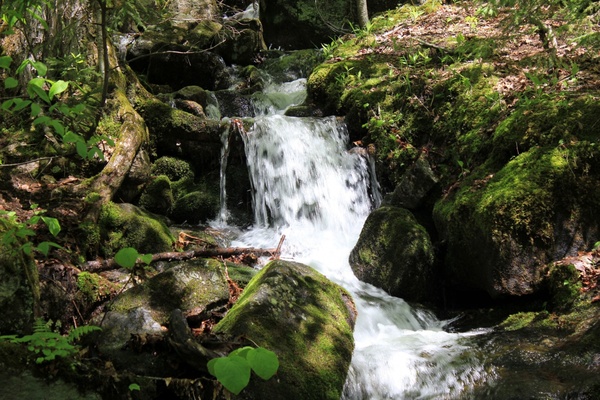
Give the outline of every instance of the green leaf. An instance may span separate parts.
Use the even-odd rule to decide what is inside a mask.
[[[138,384],[134,383],[131,383],[128,387],[129,391],[140,391],[141,389],[141,388]]]
[[[65,136],[65,128],[61,121],[55,119],[51,119],[47,124],[54,128],[55,131],[61,136]]]
[[[63,141],[66,143],[75,143],[83,141],[83,138],[79,135],[71,131],[69,131],[64,134]]]
[[[277,371],[279,367],[279,361],[277,355],[273,352],[267,349],[260,347],[249,351],[246,358],[253,371],[260,377],[265,380],[270,379]]]
[[[225,388],[236,395],[238,394],[248,385],[250,377],[251,371],[249,364],[244,358],[237,356],[230,356],[226,357],[222,357],[215,360],[214,367],[214,371],[218,381],[222,383]]]
[[[4,101],[1,106],[2,110],[7,111],[11,108],[14,103],[14,100],[16,99],[10,99],[5,101]]]
[[[36,117],[40,114],[42,110],[40,105],[36,103],[32,103],[31,106],[31,117]]]
[[[214,365],[219,358],[213,358],[207,362],[207,367],[208,371],[211,375],[216,376],[214,369]]]
[[[79,156],[84,159],[87,159],[88,151],[86,143],[82,141],[78,141],[76,144],[76,149]]]
[[[88,150],[87,159],[91,160],[92,159],[96,156],[101,160],[105,159],[104,158],[104,154],[103,153],[98,146],[93,146]]]
[[[36,96],[44,101],[50,105],[51,101],[43,87],[44,87],[45,81],[43,78],[34,78],[28,82],[27,89],[28,94],[32,98]]]
[[[116,263],[121,266],[128,269],[132,269],[134,267],[138,257],[140,256],[136,249],[129,247],[121,249],[117,252],[114,258]]]
[[[248,346],[244,346],[246,347],[239,348],[231,352],[229,355],[230,356],[236,355],[245,358],[247,358],[247,355],[249,351],[253,350],[253,347]]]
[[[5,69],[11,68],[10,67],[10,66],[13,60],[12,59],[10,56],[0,56],[0,68]]]
[[[52,99],[58,94],[59,94],[65,91],[68,87],[68,82],[62,81],[64,80],[60,80],[53,83],[49,91],[49,98]]]
[[[42,220],[47,226],[50,232],[53,236],[55,236],[59,233],[61,229],[59,221],[55,218],[52,217],[42,216]]]
[[[33,62],[32,61],[32,65],[36,70],[39,76],[45,76],[47,72],[47,68],[45,64],[41,62],[37,61]]]
[[[140,258],[142,262],[148,265],[152,262],[152,254],[143,254],[145,255],[140,255]]]
[[[15,106],[13,110],[15,112],[20,111],[28,106],[32,103],[30,100],[23,100],[19,98],[15,98],[14,101]]]
[[[37,118],[33,120],[33,125],[38,125],[43,124],[45,125],[53,119],[46,115],[42,115],[41,117],[37,117]]]
[[[19,83],[18,80],[12,77],[7,77],[5,80],[4,85],[5,89],[11,89],[17,87]]]

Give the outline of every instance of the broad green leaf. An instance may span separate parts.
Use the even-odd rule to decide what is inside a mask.
[[[15,112],[20,111],[25,108],[29,106],[32,102],[29,100],[24,100],[17,98],[15,98],[14,101],[15,106],[13,110]]]
[[[65,135],[65,128],[61,121],[55,119],[51,119],[48,123],[48,125],[49,125],[54,128],[54,129],[59,135],[64,137]]]
[[[86,143],[82,141],[78,141],[76,144],[76,150],[79,156],[84,159],[87,159],[88,151]]]
[[[34,78],[28,82],[27,89],[29,96],[33,98],[33,97],[37,96],[44,101],[49,104],[51,103],[50,99],[47,93],[44,89],[45,80],[42,78]]]
[[[28,236],[35,236],[35,231],[32,230],[28,228],[20,228],[22,229],[18,229],[15,234],[17,237],[24,238]]]
[[[92,159],[96,156],[101,160],[105,159],[104,158],[104,155],[100,148],[96,146],[93,146],[88,150],[87,159],[91,160]]]
[[[12,59],[10,56],[0,56],[0,68],[5,69],[11,68],[10,67],[10,66],[13,60]]]
[[[49,91],[49,98],[52,99],[58,94],[59,94],[65,91],[68,87],[68,82],[62,81],[64,80],[60,80],[53,83]]]
[[[24,253],[29,256],[32,252],[32,244],[30,242],[23,244],[22,248],[21,248]]]
[[[251,371],[249,364],[244,358],[237,356],[230,356],[226,357],[222,357],[215,360],[214,367],[214,371],[218,381],[222,383],[225,388],[236,395],[238,394],[248,385],[250,377]]]
[[[14,99],[11,99],[4,101],[1,106],[2,110],[7,111],[11,108],[14,103]]]
[[[253,350],[253,348],[249,346],[244,346],[246,347],[239,348],[231,352],[229,355],[230,356],[236,355],[245,358],[247,358],[247,355],[249,351]]]
[[[246,357],[248,362],[253,371],[260,377],[265,380],[270,379],[277,371],[279,367],[279,361],[277,355],[273,352],[267,349],[259,347],[251,350]]]
[[[53,236],[55,236],[59,233],[61,229],[59,221],[55,218],[52,217],[42,216],[43,221],[47,226],[50,232]]]
[[[69,131],[64,135],[63,140],[65,143],[75,143],[83,141],[83,138],[79,135],[71,131]]]
[[[7,77],[5,80],[4,85],[5,89],[11,89],[17,87],[19,82],[18,81],[18,80],[12,77]]]
[[[148,265],[152,262],[152,254],[143,254],[145,255],[140,255],[140,258],[142,262]]]
[[[41,62],[37,61],[33,62],[32,61],[32,65],[36,70],[39,76],[45,76],[47,72],[47,68],[45,64]]]
[[[208,371],[211,375],[216,376],[214,369],[214,365],[219,358],[213,358],[207,362],[207,367]]]
[[[141,388],[138,384],[134,383],[131,383],[128,387],[129,391],[140,391],[141,389]]]
[[[129,247],[121,249],[117,252],[114,258],[116,263],[121,266],[128,269],[132,269],[134,267],[138,257],[140,256],[136,249]]]
[[[40,105],[36,103],[32,103],[31,106],[31,117],[36,117],[40,114],[42,110]]]
[[[48,124],[52,119],[48,116],[39,116],[41,117],[37,117],[33,122],[34,125],[44,124]]]
[[[50,247],[61,248],[63,247],[53,242],[44,241],[44,242],[39,243],[37,247],[35,248],[45,256],[47,256],[50,249]]]

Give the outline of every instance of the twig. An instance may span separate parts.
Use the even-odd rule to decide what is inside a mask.
[[[0,168],[3,167],[13,167],[37,162],[43,160],[51,160],[56,157],[43,157],[18,163],[0,164]]]
[[[278,257],[279,250],[277,249],[245,248],[234,247],[230,248],[217,248],[197,250],[182,252],[169,252],[157,253],[152,255],[152,262],[159,261],[187,260],[200,257],[229,257],[240,254],[253,253],[259,256],[267,256]],[[120,268],[113,258],[99,261],[88,261],[81,268],[85,271],[98,272]]]

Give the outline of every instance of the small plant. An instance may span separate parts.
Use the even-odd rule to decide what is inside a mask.
[[[70,332],[66,337],[57,332],[51,330],[52,321],[46,322],[42,319],[36,319],[34,326],[34,330],[33,334],[24,336],[19,338],[15,335],[0,336],[0,340],[8,340],[12,343],[26,344],[29,351],[34,352],[37,356],[35,362],[38,364],[49,361],[53,361],[58,357],[66,358],[75,355],[79,350],[74,343],[84,335],[92,332],[101,330],[101,327],[90,325],[77,327]]]
[[[233,351],[228,356],[211,359],[207,365],[209,372],[228,390],[236,395],[238,394],[248,385],[252,371],[262,379],[267,380],[274,376],[279,367],[279,361],[277,355],[271,351],[261,347],[254,348],[247,346]]]

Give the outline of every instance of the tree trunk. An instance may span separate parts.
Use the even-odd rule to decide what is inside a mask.
[[[369,23],[367,0],[356,0],[358,23],[360,28],[366,28]]]

